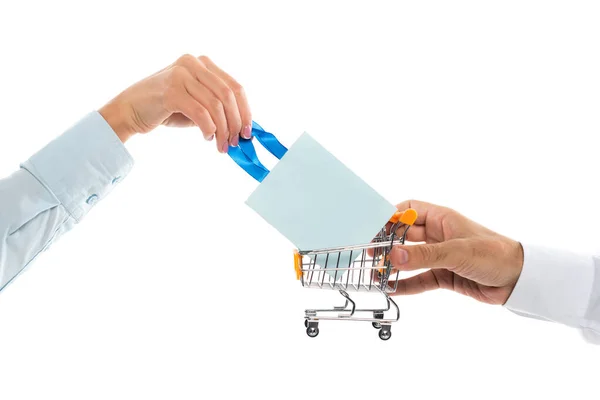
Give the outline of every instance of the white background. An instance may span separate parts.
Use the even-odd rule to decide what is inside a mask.
[[[60,0],[0,3],[0,116],[0,176],[7,176],[34,152],[89,111],[99,107],[131,83],[167,65],[183,53],[206,54],[246,86],[255,119],[289,145],[305,129],[393,203],[413,197],[453,207],[484,225],[519,240],[588,252],[599,251],[598,134],[600,126],[600,8],[597,2],[573,1],[266,2],[188,1],[129,1],[73,2]],[[303,325],[303,308],[334,305],[337,293],[303,290],[294,277],[290,244],[242,203],[256,184],[230,160],[204,141],[198,130],[161,129],[127,143],[137,165],[128,178],[78,225],[0,295],[0,399],[140,399],[259,398],[500,398],[597,396],[599,348],[586,344],[574,329],[515,316],[501,307],[486,306],[450,292],[440,291],[398,299],[403,314],[389,342],[381,342],[367,323],[322,322],[318,339],[307,338]]]

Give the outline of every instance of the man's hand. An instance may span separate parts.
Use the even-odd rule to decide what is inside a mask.
[[[453,210],[420,201],[406,201],[396,206],[400,210],[412,208],[419,214],[416,223],[407,232],[407,242],[425,242],[426,244],[403,246],[396,246],[391,253],[391,261],[395,269],[401,271],[412,271],[425,268],[430,270],[398,282],[397,295],[415,294],[439,288],[449,289],[489,304],[504,304],[508,299],[520,275],[523,264],[523,250],[520,243],[498,234],[470,220]]]
[[[217,147],[220,152],[226,153],[229,145],[238,146],[239,136],[250,138],[252,121],[250,109],[242,86],[218,67],[207,56],[196,57],[189,55],[184,55],[171,65],[131,86],[102,108],[99,111],[123,142],[136,133],[147,133],[161,125],[181,127],[196,126],[200,128],[206,140],[211,140],[216,136]]]

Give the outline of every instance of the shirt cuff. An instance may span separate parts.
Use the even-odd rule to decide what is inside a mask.
[[[38,179],[57,199],[78,223],[97,201],[105,197],[112,189],[114,185],[122,180],[130,171],[133,166],[133,160],[121,141],[110,126],[98,112],[92,112],[72,127],[35,154],[21,166]]]
[[[578,255],[567,251],[547,248],[539,246],[523,245],[524,253],[524,265],[520,276],[512,293],[504,306],[517,314],[541,318],[575,327],[581,326],[585,316],[590,297],[594,279],[594,262],[591,256]]]

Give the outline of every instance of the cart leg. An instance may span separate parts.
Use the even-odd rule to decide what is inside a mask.
[[[348,299],[346,299],[345,304],[344,306],[334,306],[334,310],[337,311],[342,311],[346,310],[347,307],[349,303]]]
[[[373,312],[373,318],[376,319],[383,319],[384,317],[384,313],[382,312]],[[372,324],[375,329],[381,329],[381,325],[380,322],[373,321]]]
[[[356,303],[352,300],[347,292],[341,289],[339,289],[339,293],[346,299],[346,308],[348,304],[348,302],[350,302],[352,306],[351,310],[347,310],[345,309],[341,311],[350,311],[350,314],[347,315],[339,314],[340,317],[351,317],[354,315],[356,308]]]
[[[389,303],[391,303],[395,309],[396,313],[396,317],[395,320],[398,321],[400,317],[400,310],[398,306],[394,300],[386,294],[386,298]]]

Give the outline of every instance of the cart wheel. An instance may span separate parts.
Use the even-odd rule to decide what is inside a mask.
[[[306,331],[307,335],[310,337],[315,337],[319,334],[319,330],[318,327],[314,326],[309,326]]]
[[[304,321],[304,326],[308,328],[308,321],[306,318]]]
[[[378,322],[372,322],[372,326],[376,329],[381,329],[381,324]]]
[[[392,334],[390,330],[385,330],[383,329],[379,331],[379,335],[380,339],[385,341],[390,339]]]

